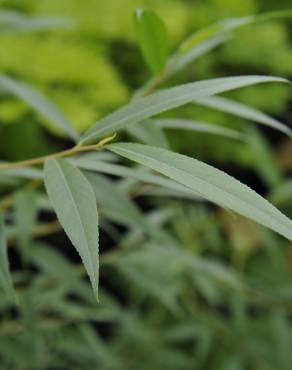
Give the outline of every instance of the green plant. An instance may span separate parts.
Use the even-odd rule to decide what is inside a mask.
[[[246,133],[204,123],[172,118],[151,119],[156,115],[189,103],[216,108],[273,128],[291,137],[291,130],[279,121],[255,109],[216,95],[238,88],[268,82],[288,82],[281,78],[263,76],[229,77],[189,83],[155,92],[158,86],[200,56],[225,41],[232,30],[269,17],[283,16],[288,13],[276,13],[268,16],[248,17],[218,23],[188,38],[172,57],[166,58],[167,46],[161,51],[166,40],[165,28],[160,19],[149,11],[140,9],[137,14],[136,25],[142,52],[151,70],[157,74],[137,92],[130,103],[99,121],[81,136],[61,111],[35,90],[23,83],[6,76],[0,78],[0,88],[21,98],[39,112],[44,115],[75,144],[72,148],[45,156],[12,163],[3,161],[0,165],[1,181],[12,184],[14,193],[3,198],[0,204],[2,210],[7,210],[5,221],[0,222],[1,263],[1,287],[17,299],[18,292],[14,295],[6,255],[6,238],[11,244],[16,236],[21,249],[21,256],[24,266],[30,261],[46,272],[34,281],[33,290],[25,290],[20,299],[25,329],[34,342],[28,361],[24,350],[23,359],[35,368],[48,366],[50,360],[42,358],[44,341],[32,318],[49,307],[51,298],[55,309],[68,320],[89,318],[93,320],[122,320],[123,341],[114,343],[114,352],[109,355],[105,344],[86,323],[75,330],[66,329],[57,340],[58,351],[65,353],[77,351],[70,359],[56,354],[58,367],[71,366],[77,369],[80,363],[74,363],[76,354],[89,366],[101,362],[104,369],[136,368],[143,357],[147,360],[140,368],[165,366],[190,369],[191,361],[187,353],[172,352],[167,342],[176,342],[193,324],[180,320],[179,299],[183,300],[184,309],[196,312],[200,318],[227,338],[226,343],[234,341],[230,328],[214,319],[198,305],[193,306],[184,277],[192,281],[210,302],[220,301],[214,290],[213,282],[243,296],[277,305],[266,292],[251,288],[234,272],[202,259],[181,246],[182,242],[160,227],[164,220],[172,219],[171,210],[159,208],[145,216],[132,199],[135,195],[153,195],[174,196],[201,202],[205,199],[257,222],[292,241],[291,221],[271,204],[248,187],[223,172],[197,160],[171,151],[164,130],[168,127],[181,128],[226,136],[233,139],[246,141],[253,131]],[[101,255],[100,260],[106,265],[115,267],[145,291],[156,297],[171,314],[178,317],[175,328],[163,336],[155,333],[164,320],[171,320],[169,316],[160,314],[160,309],[152,316],[149,311],[149,327],[144,329],[134,303],[130,314],[105,293],[100,295],[101,307],[97,307],[86,284],[79,278],[85,273],[83,268],[75,269],[41,242],[33,242],[31,238],[49,234],[61,228],[55,221],[35,226],[37,213],[45,210],[51,214],[54,209],[61,225],[80,255],[96,296],[98,295],[99,266],[98,258],[99,238],[99,223],[112,234],[118,233],[113,224],[117,222],[131,231],[118,241],[119,248]],[[136,340],[144,345],[138,351],[138,359],[118,358],[119,348],[125,350]],[[63,321],[49,316],[39,324],[49,328],[47,335],[51,339]],[[193,330],[204,331],[206,339],[197,348],[197,356],[204,359],[213,332],[199,327]],[[143,143],[111,143],[122,129]],[[255,368],[264,368],[265,362],[251,351],[243,356]],[[73,290],[86,304],[82,307],[69,303],[66,296]],[[230,308],[242,318],[244,303],[231,300]],[[234,368],[242,366],[236,356],[227,356],[224,361]],[[285,318],[281,311],[269,320],[285,327]],[[119,165],[120,156],[139,164],[135,167]],[[164,355],[162,362],[159,356],[149,360],[149,355],[157,346]],[[14,223],[8,223],[12,204],[15,208]],[[27,277],[20,275],[13,279],[27,285]],[[103,174],[125,178],[117,183]],[[7,333],[24,329],[8,325]],[[20,338],[19,348],[25,349],[25,336]],[[78,344],[84,340],[90,348],[79,348]],[[0,351],[5,363],[9,365],[9,357]],[[165,261],[163,268],[157,268],[157,260]],[[266,237],[277,238],[266,230],[262,232]],[[3,338],[4,348],[9,349],[9,340]],[[31,179],[28,184],[18,179]],[[44,178],[46,193],[41,187]],[[11,304],[8,297],[3,306]],[[54,283],[62,281],[56,290]],[[138,288],[136,305],[140,301]],[[158,43],[149,42],[154,37]],[[134,246],[141,242],[141,249]],[[99,352],[91,351],[90,346]]]

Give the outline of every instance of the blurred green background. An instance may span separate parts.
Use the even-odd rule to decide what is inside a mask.
[[[51,370],[159,370],[164,367],[170,370],[292,370],[292,244],[247,220],[203,203],[155,197],[138,199],[138,204],[156,224],[165,223],[165,228],[177,247],[170,252],[140,236],[130,237],[121,225],[108,226],[106,219],[102,235],[102,250],[107,251],[122,243],[131,244],[133,248],[117,258],[105,262],[101,269],[101,296],[99,305],[94,300],[89,285],[77,266],[78,256],[67,251],[68,243],[62,232],[32,241],[29,269],[20,267],[18,252],[12,251],[12,268],[22,296],[20,307],[13,307],[4,297],[0,303],[1,314],[0,333],[0,368],[4,370],[46,369]],[[0,72],[22,80],[37,88],[58,105],[81,132],[105,115],[129,101],[133,93],[151,77],[140,53],[133,24],[133,10],[139,6],[154,10],[166,23],[172,51],[188,35],[219,20],[275,10],[292,9],[290,0],[11,0],[0,0],[0,11],[17,11],[26,15],[63,16],[72,20],[72,26],[43,32],[0,33]],[[173,149],[206,161],[226,171],[274,202],[286,214],[292,218],[292,183],[290,179],[292,167],[292,141],[269,128],[259,127],[224,113],[192,105],[172,111],[167,116],[199,120],[247,131],[251,141],[244,143],[201,133],[170,132],[168,136]],[[200,58],[170,81],[169,85],[217,77],[253,74],[275,75],[292,79],[292,19],[258,23],[238,30],[228,42]],[[13,161],[42,155],[69,147],[70,143],[47,121],[21,101],[2,92],[0,98],[0,159]],[[264,111],[288,124],[292,124],[291,107],[291,87],[279,84],[270,84],[241,89],[227,95]],[[8,185],[0,183],[2,196],[11,190]]]

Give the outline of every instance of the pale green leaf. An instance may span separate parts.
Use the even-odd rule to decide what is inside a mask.
[[[201,56],[213,50],[213,49],[229,40],[233,35],[233,31],[249,25],[264,21],[267,21],[275,19],[290,18],[292,17],[292,10],[284,10],[282,11],[275,11],[254,15],[228,19],[222,20],[197,31],[189,36],[182,43],[176,52],[170,58],[165,72],[161,81],[165,81],[171,77],[177,72],[181,70],[193,62]],[[151,79],[137,92],[136,97],[141,97],[145,91],[157,81]]]
[[[277,186],[281,183],[282,177],[281,169],[271,145],[265,137],[261,133],[261,132],[254,127],[250,126],[247,131],[247,140],[253,159],[253,165],[256,171],[262,178],[267,185],[271,188]]]
[[[85,175],[89,181],[93,189],[98,203],[101,207],[102,211],[111,219],[118,222],[122,223],[123,225],[135,227],[140,229],[149,231],[148,226],[144,219],[143,215],[139,209],[134,202],[132,202],[130,198],[115,185],[106,178],[104,176],[87,172]]]
[[[167,149],[168,148],[168,144],[167,139],[163,131],[154,121],[149,119],[144,122],[129,126],[127,129],[128,133],[143,143],[154,146],[162,147]]]
[[[135,179],[145,183],[150,184],[156,185],[176,191],[187,195],[195,199],[198,199],[198,195],[186,187],[181,185],[176,182],[166,178],[162,176],[151,173],[143,168],[129,168],[121,165],[105,162],[95,160],[93,161],[83,158],[78,159],[71,159],[70,162],[74,164],[80,168],[85,170],[92,171],[100,172],[106,174]]]
[[[111,133],[132,124],[140,122],[157,114],[186,104],[194,100],[214,95],[241,87],[267,82],[288,82],[280,78],[265,76],[246,76],[244,77],[237,77],[221,78],[202,81],[187,84],[164,90],[143,98],[134,101],[114,112],[95,124],[84,134],[80,142],[83,144],[91,142],[103,136]]]
[[[172,77],[175,74],[192,63],[200,57],[206,54],[227,41],[230,37],[226,34],[218,34],[195,45],[184,53],[179,52],[172,56],[169,61],[165,76],[168,78]]]
[[[35,224],[37,212],[36,195],[35,191],[31,188],[21,190],[17,191],[14,197],[15,201],[15,223],[17,227],[17,231],[18,237],[20,244],[21,250],[26,258],[30,254],[28,249],[31,235],[33,228]]]
[[[107,147],[117,154],[151,168],[178,182],[200,194],[204,198],[226,208],[236,212],[259,223],[292,240],[292,221],[284,215],[271,204],[247,186],[223,172],[198,160],[179,154],[162,149],[147,146],[139,144],[123,143],[110,145]]]
[[[238,102],[225,98],[216,96],[212,96],[197,100],[195,102],[201,105],[235,115],[249,120],[258,123],[271,127],[282,132],[286,134],[290,137],[292,137],[292,130],[281,122],[254,108],[250,107]]]
[[[272,190],[269,199],[276,204],[282,206],[289,205],[291,204],[292,196],[292,179],[288,178],[285,182],[282,183],[278,186],[273,189]]]
[[[73,26],[73,22],[69,18],[59,17],[32,16],[28,16],[22,13],[16,11],[6,10],[1,10],[0,15],[0,33],[22,32],[33,31],[45,31],[60,28],[70,28]]]
[[[200,43],[192,48],[188,51],[184,53],[177,53],[171,57],[169,60],[161,82],[168,79],[187,66],[192,63],[200,57],[211,51],[228,40],[228,35],[215,35],[215,36]],[[152,86],[158,84],[154,76],[142,87],[137,91],[134,97],[135,99],[140,98],[149,90]]]
[[[266,21],[287,18],[292,18],[292,11],[288,9],[284,9],[286,10],[274,11],[259,14],[221,20],[204,28],[197,31],[185,39],[179,48],[179,52],[183,54],[186,53],[205,42],[211,40],[215,37],[226,34],[228,32],[236,30],[242,27],[261,22]]]
[[[88,181],[80,171],[66,160],[62,159],[51,159],[46,161],[45,166],[45,184],[49,198],[55,210],[59,220],[72,243],[75,247],[80,255],[90,278],[95,293],[97,296],[98,288],[98,277],[99,273],[98,260],[99,237],[98,224],[98,216],[95,197],[93,190]]]
[[[174,119],[170,118],[168,119],[159,119],[154,121],[158,126],[162,128],[174,129],[189,130],[204,133],[217,135],[235,139],[243,139],[244,135],[238,131],[216,125],[207,123],[184,119]]]
[[[160,18],[156,14],[149,10],[143,9],[137,9],[135,13],[135,24],[141,50],[144,58],[147,64],[151,70],[153,74],[158,74],[163,71],[167,61],[168,55],[168,39],[166,27]]]
[[[3,289],[6,293],[14,295],[14,290],[12,282],[12,280],[9,269],[9,265],[7,253],[7,247],[5,234],[4,221],[3,216],[0,212],[0,279],[1,289]]]
[[[71,123],[64,115],[55,104],[50,101],[33,88],[22,82],[13,79],[7,76],[1,75],[0,78],[0,87],[6,91],[16,96],[24,101],[39,113],[41,114],[51,121],[57,127],[63,131],[71,138],[75,141],[79,140],[79,135]]]

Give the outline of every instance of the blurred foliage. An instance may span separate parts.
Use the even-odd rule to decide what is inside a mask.
[[[10,0],[1,0],[1,8],[20,10],[26,14],[50,15],[71,17],[76,25],[70,30],[60,30],[40,33],[12,34],[1,35],[0,54],[0,71],[20,78],[38,88],[60,106],[78,129],[82,131],[102,116],[128,100],[133,89],[138,87],[148,78],[138,47],[132,20],[133,10],[137,7],[147,7],[156,11],[166,23],[172,48],[180,42],[183,37],[222,18],[244,16],[271,8],[265,1],[255,0],[238,1],[234,0],[183,1],[173,0],[156,1],[152,0],[110,0],[106,1],[94,0],[87,1],[85,6],[81,0],[28,0],[24,1]],[[235,75],[247,73],[262,73],[290,77],[292,73],[292,56],[289,27],[288,23],[274,21],[262,23],[242,30],[234,35],[233,39],[224,46],[198,60],[195,66],[191,66],[177,77],[175,82],[189,81],[227,75]],[[286,110],[290,96],[289,89],[281,86],[271,85],[241,90],[231,94],[236,98],[275,115],[280,115]],[[28,113],[28,108],[18,100],[5,98],[0,107],[0,120],[5,125],[15,123]],[[188,109],[184,110],[186,117],[234,126],[234,120],[224,114],[216,112],[212,116],[210,111]],[[220,145],[221,160],[233,160],[245,165],[251,162],[249,154],[233,147]],[[192,152],[194,147],[200,146],[200,140],[190,141],[185,137],[183,150]],[[207,144],[212,148],[218,147],[216,140],[210,139]],[[213,159],[208,149],[203,155],[208,159]],[[12,153],[4,152],[8,159]],[[42,124],[48,125],[43,119]]]
[[[100,303],[96,303],[77,256],[70,254],[67,241],[56,224],[50,222],[52,236],[26,239],[33,233],[38,237],[50,218],[47,205],[36,186],[34,200],[29,200],[30,207],[36,207],[39,212],[35,219],[33,210],[26,212],[27,203],[22,198],[8,213],[10,256],[14,280],[19,298],[18,306],[1,292],[0,351],[0,368],[4,370],[88,370],[159,370],[164,367],[170,370],[290,370],[292,362],[291,350],[292,342],[292,259],[291,244],[270,232],[242,218],[199,202],[194,204],[186,200],[170,200],[162,196],[150,198],[137,195],[137,203],[146,213],[154,229],[158,228],[163,235],[160,244],[136,230],[105,217],[102,221],[102,258]],[[0,72],[19,78],[36,87],[55,102],[81,131],[106,114],[129,100],[133,91],[150,77],[140,55],[132,21],[133,10],[141,6],[155,10],[166,23],[172,50],[188,34],[223,18],[242,16],[273,9],[291,8],[291,0],[86,0],[0,0],[1,9],[17,10],[29,15],[51,15],[72,17],[76,24],[70,29],[14,34],[0,34]],[[213,162],[263,194],[267,194],[288,216],[292,216],[292,187],[289,178],[292,169],[291,142],[267,129],[249,128],[250,142],[240,144],[227,139],[180,132],[168,133],[171,145],[179,151]],[[292,78],[291,21],[271,21],[247,27],[239,31],[224,45],[201,58],[171,80],[176,83],[216,77],[242,74],[264,74]],[[0,101],[0,154],[2,159],[16,160],[45,154],[67,146],[67,142],[55,134],[47,121],[32,112],[26,104],[1,92]],[[242,89],[228,95],[291,123],[291,89],[272,84]],[[251,124],[220,112],[193,105],[172,111],[168,116],[177,116],[244,128]],[[0,190],[3,195],[25,180],[0,178]],[[31,216],[25,226],[18,220]],[[25,243],[18,234],[24,228]],[[122,181],[118,182],[121,189],[128,188]],[[25,244],[25,250],[17,249],[18,244]],[[121,252],[110,253],[118,247]]]

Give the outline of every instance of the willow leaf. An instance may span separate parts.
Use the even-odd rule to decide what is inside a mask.
[[[98,122],[85,133],[81,139],[80,143],[85,144],[93,141],[103,136],[123,128],[128,125],[140,122],[155,115],[186,104],[194,100],[218,94],[227,91],[246,86],[267,82],[287,82],[283,78],[264,76],[234,77],[221,78],[195,82],[167,89],[146,97],[133,101],[127,105],[119,109]]]
[[[22,179],[20,178],[31,179],[42,179],[43,177],[42,171],[39,169],[31,167],[27,167],[23,168],[15,168],[11,169],[3,170],[0,171],[0,178],[2,179],[6,177],[11,178],[17,178]],[[1,161],[0,163],[6,163]]]
[[[33,88],[22,82],[13,79],[7,76],[2,75],[0,78],[0,87],[6,91],[18,97],[24,101],[38,112],[44,116],[52,122],[57,127],[66,133],[69,137],[75,141],[79,140],[79,135],[73,126],[70,122],[59,109],[55,104],[50,101]]]
[[[159,127],[154,120],[150,119],[140,123],[132,125],[127,128],[128,133],[143,143],[149,145],[161,147],[168,149],[169,145],[166,137],[162,128]]]
[[[90,278],[96,296],[98,292],[98,277],[99,273],[98,260],[99,235],[98,228],[98,217],[95,196],[91,186],[80,170],[64,159],[51,159],[46,161],[45,166],[45,184],[49,198],[55,210],[59,220],[72,243],[75,247],[80,255]]]
[[[218,46],[228,41],[233,35],[234,31],[248,25],[260,22],[279,19],[290,18],[292,17],[292,11],[286,9],[279,11],[275,11],[254,15],[228,19],[217,22],[195,32],[184,40],[176,52],[170,58],[166,69],[164,72],[164,76],[163,81],[167,80],[177,72],[181,70],[193,62],[201,56],[211,51]],[[155,83],[155,79],[151,79],[137,92],[136,97],[141,97],[146,90]]]
[[[240,17],[220,20],[220,21],[210,25],[197,31],[185,39],[181,45],[179,49],[180,54],[186,53],[205,42],[208,41],[217,36],[223,35],[231,31],[234,31],[241,28],[249,25],[272,20],[283,19],[292,17],[292,13],[291,9],[284,9],[286,10],[274,11],[259,14]]]
[[[16,11],[6,10],[0,10],[0,33],[24,32],[33,31],[45,31],[54,29],[59,28],[72,28],[73,24],[72,20],[68,18],[60,17],[29,16],[25,15],[22,13]]]
[[[240,132],[235,130],[220,126],[191,120],[183,119],[174,119],[171,118],[167,119],[163,119],[153,120],[159,127],[164,128],[172,129],[187,130],[204,133],[217,135],[235,139],[243,139],[244,135]]]
[[[273,128],[284,133],[290,137],[292,137],[292,130],[281,122],[258,110],[241,103],[222,97],[213,96],[211,97],[207,97],[202,99],[196,100],[196,103],[211,108],[215,109],[241,117]]]
[[[158,74],[162,72],[166,64],[168,57],[168,40],[167,31],[165,26],[161,19],[153,12],[149,10],[140,8],[136,10],[135,15],[135,24],[140,46],[143,56],[146,62],[151,70],[153,74]]]
[[[222,44],[229,40],[230,36],[229,37],[227,33],[223,34],[223,33],[214,36],[202,41],[187,51],[183,53],[178,52],[170,58],[167,69],[166,74],[166,79],[171,77],[192,63],[200,57],[206,54]]]
[[[103,211],[109,218],[113,220],[121,223],[124,225],[138,228],[143,230],[149,231],[148,226],[144,219],[143,215],[138,208],[135,203],[131,201],[129,197],[108,179],[101,175],[90,173],[89,172],[85,174],[91,185],[93,189],[98,203],[101,207]]]
[[[86,159],[81,158],[79,159],[71,159],[70,162],[74,164],[78,167],[84,170],[98,172],[110,175],[133,179],[150,184],[156,185],[179,192],[185,194],[185,193],[190,197],[198,200],[198,195],[186,187],[181,185],[176,182],[162,176],[155,174],[151,173],[143,168],[131,168],[117,164],[105,162],[94,160],[94,161]]]
[[[110,150],[124,157],[144,165],[153,169],[197,192],[204,198],[226,208],[238,213],[259,223],[292,240],[292,222],[275,207],[247,186],[222,171],[197,160],[189,157],[166,150],[139,144],[125,143],[107,146]]]
[[[5,233],[3,216],[4,215],[0,214],[0,280],[1,288],[8,294],[14,295],[15,294],[9,269],[9,265],[7,253],[7,247]]]
[[[34,225],[35,227],[37,213],[36,192],[31,188],[26,188],[17,191],[14,196],[15,202],[14,208],[15,212],[14,219],[15,217],[15,225],[17,226],[17,230],[18,238],[22,253],[24,258],[28,258],[30,253],[30,248],[31,236]]]

